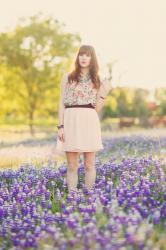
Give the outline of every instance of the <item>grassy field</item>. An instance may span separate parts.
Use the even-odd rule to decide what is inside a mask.
[[[20,164],[32,162],[36,164],[39,164],[44,162],[53,161],[57,162],[57,166],[58,165],[65,161],[65,155],[63,154],[61,155],[56,152],[56,138],[57,134],[56,130],[52,127],[40,128],[35,128],[35,135],[31,136],[29,132],[29,128],[25,126],[16,126],[18,127],[10,126],[1,127],[0,134],[0,168],[17,168]],[[154,138],[160,143],[160,138],[166,134],[166,129],[164,128],[147,129],[135,128],[125,128],[122,130],[120,130],[115,127],[112,128],[112,130],[104,130],[105,126],[106,125],[102,125],[102,134],[103,142],[108,140],[112,141],[116,138],[124,137],[125,136],[133,138],[138,135],[150,138]],[[104,153],[107,151],[99,152],[98,155],[102,155],[102,162],[105,157],[109,157],[109,156],[114,153],[110,148],[110,152]],[[165,155],[163,151],[166,149],[162,148],[156,154],[156,149],[153,153],[157,158],[161,155]],[[128,154],[132,154],[129,149],[124,153]],[[124,146],[127,148],[127,145]]]
[[[2,127],[1,125],[0,134],[0,168],[17,168],[20,164],[32,162],[32,163],[39,164],[44,162],[53,161],[58,165],[65,161],[65,155],[63,154],[61,155],[57,153],[55,148],[56,144],[56,139],[57,133],[53,127],[39,128],[35,128],[35,133],[32,137],[29,132],[29,128],[26,126],[6,126]],[[106,140],[126,136],[134,136],[138,135],[147,136],[151,138],[155,136],[160,141],[160,137],[166,135],[166,129],[162,128],[155,129],[127,128],[120,130],[113,126],[111,130],[109,129],[105,129],[106,125],[104,123],[102,126],[102,135],[103,141]],[[109,151],[106,155],[109,157],[113,152]],[[156,153],[158,157],[161,152],[165,149],[161,149],[161,151]],[[102,163],[105,154],[103,150]],[[127,154],[131,154],[128,150]],[[153,154],[156,154],[155,150]],[[101,155],[100,151],[98,155]]]

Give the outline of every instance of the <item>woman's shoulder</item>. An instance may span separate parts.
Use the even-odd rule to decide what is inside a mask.
[[[68,80],[69,72],[65,72],[62,77],[62,81],[65,82],[69,81]]]
[[[68,81],[69,72],[65,72],[62,76],[61,80],[61,84],[63,88],[66,88]]]

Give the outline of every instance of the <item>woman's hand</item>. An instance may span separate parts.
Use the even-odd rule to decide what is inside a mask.
[[[58,132],[57,135],[59,140],[63,142],[65,141],[64,130],[64,128],[60,128],[59,130],[58,128]]]

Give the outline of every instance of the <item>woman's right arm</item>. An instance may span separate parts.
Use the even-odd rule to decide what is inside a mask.
[[[64,125],[64,100],[65,90],[66,84],[68,80],[68,73],[65,73],[62,78],[61,80],[60,87],[60,95],[59,99],[58,112],[58,125]]]

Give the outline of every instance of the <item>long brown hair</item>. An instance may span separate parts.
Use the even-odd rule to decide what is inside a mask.
[[[74,69],[70,74],[69,72],[68,79],[69,84],[71,80],[72,81],[76,81],[78,83],[81,71],[81,67],[79,63],[79,55],[86,54],[91,55],[91,58],[89,67],[89,71],[90,75],[93,85],[93,87],[98,89],[101,83],[100,78],[98,74],[99,68],[97,59],[95,51],[93,47],[94,46],[86,45],[82,45],[79,49],[76,57],[75,64],[74,63],[75,67]]]

